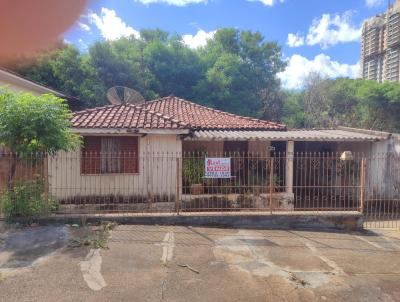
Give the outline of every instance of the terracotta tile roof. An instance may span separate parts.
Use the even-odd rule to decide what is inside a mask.
[[[145,107],[168,116],[172,116],[176,119],[186,123],[190,125],[192,129],[219,129],[224,130],[233,129],[237,130],[241,129],[264,130],[286,130],[285,126],[277,123],[253,118],[245,117],[225,112],[207,107],[173,96],[167,97],[145,103]]]
[[[201,129],[208,130],[286,130],[285,126],[277,123],[239,116],[199,105],[173,96],[169,96],[140,105],[123,104],[125,105],[112,105],[79,111],[74,113],[72,120],[73,127],[80,128],[134,128],[161,129],[192,129],[197,130]]]
[[[189,128],[187,124],[153,111],[149,109],[129,104],[122,105],[112,105],[79,111],[73,113],[72,124],[74,128],[116,128],[133,129],[137,128],[142,129],[182,129]]]

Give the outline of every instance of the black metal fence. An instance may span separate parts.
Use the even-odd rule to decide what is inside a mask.
[[[293,154],[277,153],[147,153],[140,154],[128,153],[82,153],[77,151],[68,153],[62,152],[53,157],[43,153],[29,155],[5,153],[0,155],[0,200],[2,213],[6,216],[96,214],[119,213],[123,214],[156,212],[173,213],[199,211],[262,211],[266,212],[287,211],[363,211],[368,227],[398,226],[400,211],[400,155],[390,154],[367,155],[351,153],[297,153]]]

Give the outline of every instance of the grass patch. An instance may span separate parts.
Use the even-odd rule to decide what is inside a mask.
[[[84,246],[88,246],[92,248],[99,249],[108,249],[107,242],[111,231],[117,226],[117,222],[104,221],[106,222],[102,222],[99,228],[94,230],[93,234],[88,235],[75,239],[71,239],[69,242],[68,247],[76,248]]]

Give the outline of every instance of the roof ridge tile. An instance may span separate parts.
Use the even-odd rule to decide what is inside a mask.
[[[177,124],[182,124],[182,126],[187,126],[187,123],[184,122],[165,115],[163,113],[156,111],[143,107],[143,109],[151,114],[156,115],[163,118],[164,119],[171,121]]]
[[[263,120],[255,118],[243,116],[228,112],[217,109],[211,107],[207,107],[197,103],[184,99],[174,96],[167,96],[169,97],[165,97],[151,101],[151,102],[155,102],[160,101],[164,99],[173,98],[182,102],[188,103],[188,104],[208,110],[236,117],[238,118],[250,120],[258,122],[274,124],[281,126],[283,126],[284,125],[271,121]]]

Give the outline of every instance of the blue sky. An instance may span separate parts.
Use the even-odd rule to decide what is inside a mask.
[[[364,19],[384,11],[388,4],[388,0],[100,0],[89,2],[87,10],[73,28],[64,35],[65,41],[75,44],[83,51],[94,41],[104,39],[109,40],[128,35],[139,35],[138,30],[145,28],[158,28],[184,36],[185,43],[192,47],[201,47],[207,39],[211,38],[215,30],[222,27],[233,27],[246,30],[260,31],[266,39],[276,41],[282,46],[284,57],[288,62],[287,70],[280,75],[284,86],[288,88],[300,88],[304,78],[310,71],[318,71],[330,77],[344,76],[357,77],[359,73],[360,29]]]

